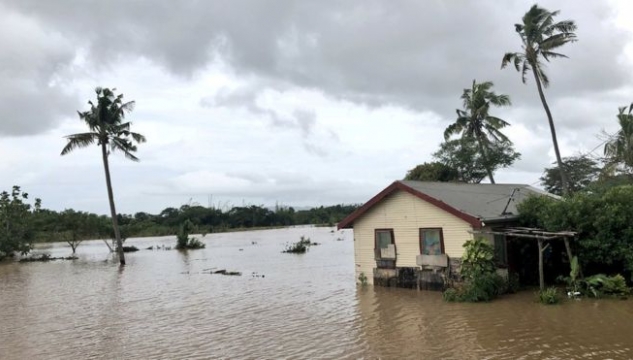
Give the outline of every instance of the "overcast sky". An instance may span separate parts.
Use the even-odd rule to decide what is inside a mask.
[[[85,148],[63,157],[59,155],[65,141],[62,136],[86,130],[75,112],[86,109],[96,86],[115,87],[138,106],[129,118],[135,130],[146,135],[148,142],[139,147],[140,164],[127,161],[119,154],[111,155],[111,170],[119,213],[158,212],[164,208],[194,202],[219,206],[250,204],[305,206],[363,202],[418,164],[429,160],[441,141],[444,128],[454,120],[462,92],[473,80],[494,82],[496,92],[510,95],[514,106],[493,112],[513,125],[505,132],[524,156],[513,167],[496,173],[497,182],[536,184],[544,168],[554,160],[547,121],[531,79],[525,86],[514,69],[499,69],[503,53],[520,50],[520,40],[513,28],[533,2],[467,1],[184,1],[0,0],[0,189],[7,190],[15,184],[43,200],[44,207],[59,210],[69,208],[106,214],[108,209],[104,175],[98,147]],[[578,23],[578,41],[561,50],[570,57],[547,64],[552,85],[545,91],[557,125],[562,156],[590,151],[602,142],[597,136],[603,130],[615,132],[617,108],[633,102],[633,6],[626,1],[569,1],[540,1],[549,10],[562,10],[558,20],[573,19]]]

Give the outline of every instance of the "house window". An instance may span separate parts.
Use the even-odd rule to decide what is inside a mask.
[[[438,255],[446,253],[444,249],[443,233],[441,228],[420,228],[420,253],[424,255]]]
[[[393,229],[376,229],[375,232],[375,258],[377,262],[377,268],[394,268],[395,266],[396,255],[395,254],[395,246]]]
[[[494,235],[494,243],[495,259],[498,265],[503,266],[507,266],[507,245],[506,240],[504,235],[500,235],[496,234],[498,235]]]

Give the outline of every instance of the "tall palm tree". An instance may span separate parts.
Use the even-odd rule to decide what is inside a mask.
[[[89,100],[90,110],[78,113],[80,119],[85,122],[90,131],[66,136],[68,142],[61,152],[62,156],[67,154],[78,148],[87,147],[96,143],[101,149],[112,221],[120,264],[125,266],[125,261],[122,242],[118,224],[111,181],[108,158],[111,152],[119,150],[124,153],[125,157],[133,161],[140,161],[133,153],[138,149],[135,143],[142,143],[146,141],[143,135],[130,131],[131,122],[124,122],[126,113],[133,111],[135,101],[123,102],[123,94],[116,95],[113,90],[97,87],[95,91],[97,96],[96,104]]]
[[[509,139],[499,130],[509,125],[506,121],[490,115],[489,110],[491,106],[509,106],[511,102],[508,95],[498,95],[491,91],[494,83],[490,82],[477,83],[474,79],[471,89],[465,89],[461,97],[463,101],[464,110],[456,109],[457,117],[456,121],[445,129],[444,135],[445,141],[455,134],[461,134],[462,138],[466,140],[475,140],[478,146],[481,155],[486,165],[486,170],[491,183],[495,183],[493,175],[493,164],[490,163],[488,153],[491,144],[498,142],[509,142]]]
[[[604,149],[604,155],[608,158],[610,167],[614,167],[621,163],[629,169],[633,171],[633,102],[628,108],[628,113],[627,111],[627,107],[620,107],[619,112],[617,116],[619,124],[621,128],[610,140],[606,142]]]
[[[523,16],[521,24],[515,24],[515,30],[522,39],[523,52],[506,53],[503,58],[501,68],[505,68],[508,64],[512,63],[517,71],[521,72],[523,83],[526,83],[527,72],[531,71],[535,80],[541,101],[547,115],[557,162],[560,173],[563,190],[566,195],[569,191],[569,187],[558,145],[555,127],[552,115],[544,95],[543,87],[549,86],[549,79],[543,70],[544,66],[541,59],[548,61],[555,58],[564,58],[568,56],[554,51],[568,43],[576,41],[576,36],[574,32],[577,28],[574,21],[569,20],[554,22],[554,17],[558,15],[559,11],[551,12],[534,4],[527,13]]]

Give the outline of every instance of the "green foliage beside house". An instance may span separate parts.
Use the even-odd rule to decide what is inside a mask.
[[[625,273],[630,280],[633,272],[633,185],[627,185],[610,188],[604,191],[582,192],[573,195],[563,200],[558,200],[547,197],[534,197],[527,199],[518,206],[521,225],[546,229],[550,231],[561,231],[570,230],[578,232],[577,240],[572,242],[573,251],[578,257],[580,265],[586,275],[602,273],[609,274]]]

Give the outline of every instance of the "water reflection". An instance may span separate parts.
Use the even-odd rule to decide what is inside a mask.
[[[21,264],[5,263],[0,265],[0,359],[48,359],[93,358],[158,359],[172,358],[291,359],[343,359],[442,358],[451,359],[633,358],[630,336],[633,332],[633,304],[629,301],[581,301],[550,307],[538,305],[530,293],[509,296],[488,304],[445,304],[439,293],[374,287],[356,288],[354,276],[352,232],[333,233],[327,228],[310,228],[209,235],[203,238],[207,249],[185,252],[162,249],[162,245],[173,246],[176,238],[129,239],[128,243],[143,250],[127,255],[128,265],[122,270],[101,241],[86,242],[78,248],[79,260]],[[281,254],[285,242],[298,240],[302,234],[321,244],[303,255]],[[67,256],[71,250],[62,243],[41,250],[56,256]],[[242,277],[213,275],[208,272],[219,269],[242,271]],[[162,250],[145,250],[159,244]]]

